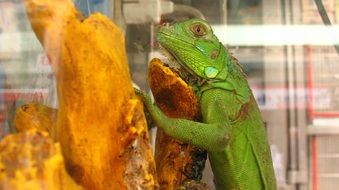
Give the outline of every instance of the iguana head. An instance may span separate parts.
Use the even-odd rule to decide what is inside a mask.
[[[211,27],[206,21],[199,19],[193,19],[175,23],[171,25],[166,25],[162,26],[157,34],[157,39],[162,48],[166,50],[186,71],[201,79],[208,80],[225,80],[227,75],[226,66],[225,61],[228,55],[222,45],[214,34]]]

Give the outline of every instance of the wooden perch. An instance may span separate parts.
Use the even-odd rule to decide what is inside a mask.
[[[57,82],[59,106],[56,127],[56,139],[60,142],[68,171],[73,178],[86,189],[117,189],[121,190],[128,189],[155,189],[157,185],[155,170],[155,165],[151,151],[146,123],[141,102],[135,95],[130,77],[125,50],[124,37],[120,29],[104,16],[98,13],[93,14],[87,18],[83,18],[76,10],[71,0],[25,0],[26,10],[33,29],[44,48],[51,63]]]
[[[156,143],[155,156],[160,189],[167,190],[177,189],[185,180],[200,180],[202,176],[202,170],[203,170],[206,158],[206,152],[194,147],[176,140],[166,135],[162,130],[158,128]],[[148,79],[156,103],[167,116],[175,118],[184,118],[194,120],[198,120],[200,117],[200,106],[198,100],[193,91],[180,77],[169,68],[163,65],[163,63],[158,59],[153,59],[150,64]],[[193,183],[187,183],[180,189],[191,189],[188,187],[196,186],[203,186],[198,189],[203,189],[204,185]]]
[[[57,110],[37,103],[30,103],[22,106],[17,109],[16,112],[14,119],[14,124],[17,132],[23,132],[28,131],[32,129],[35,129],[39,131],[46,132],[51,136],[54,137],[55,135],[55,126],[57,114]]]
[[[64,161],[60,149],[60,144],[53,142],[46,132],[41,132],[34,129],[17,134],[7,135],[0,143],[0,189],[5,190],[43,190],[47,189],[52,190],[60,190],[64,189],[75,190],[83,189],[78,185],[77,185],[67,173],[64,165]]]

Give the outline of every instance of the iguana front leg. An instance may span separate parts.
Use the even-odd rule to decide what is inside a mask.
[[[136,92],[141,99],[148,110],[153,120],[156,122],[157,126],[163,129],[165,133],[174,138],[193,145],[206,150],[209,152],[212,152],[224,150],[227,145],[230,135],[230,129],[229,125],[225,122],[221,123],[212,123],[208,124],[184,119],[169,118],[162,112],[158,106],[154,105],[150,97],[146,94],[140,90],[136,90]]]

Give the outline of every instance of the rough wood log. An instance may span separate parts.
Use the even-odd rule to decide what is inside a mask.
[[[121,190],[128,189],[153,189],[157,187],[155,165],[151,151],[146,123],[141,102],[136,96],[132,87],[125,50],[124,37],[120,29],[104,16],[98,13],[93,14],[84,19],[76,10],[71,0],[25,0],[25,5],[30,22],[50,61],[56,78],[59,104],[56,128],[56,139],[60,142],[68,171],[73,178],[86,189],[117,189]]]
[[[53,141],[46,132],[42,132],[34,129],[22,133],[7,135],[0,143],[0,189],[5,190],[43,190],[47,189],[52,190],[61,190],[65,189],[74,190],[78,190],[83,189],[78,185],[77,185],[67,173],[64,165],[64,161],[60,149],[60,144]]]
[[[33,103],[26,104],[22,106],[17,109],[15,114],[14,121],[16,132],[23,132],[28,131],[32,129],[35,129],[39,131],[46,132],[52,137],[56,136],[55,135],[55,127],[57,114],[57,110],[41,104],[35,103],[31,102]]]
[[[187,183],[185,187],[184,186],[180,187],[186,180],[195,180],[200,181],[206,158],[206,152],[197,148],[174,139],[165,134],[162,130],[158,128],[157,134],[155,154],[158,178],[160,189],[165,190],[170,190],[178,188],[185,189],[189,189],[189,185],[196,184],[198,183]],[[200,106],[198,100],[193,91],[177,74],[167,67],[158,59],[153,59],[150,64],[148,77],[150,86],[156,103],[167,116],[174,118],[184,118],[194,120],[199,120],[200,116]]]

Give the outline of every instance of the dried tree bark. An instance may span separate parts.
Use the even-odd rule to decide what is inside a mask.
[[[55,127],[57,114],[57,110],[43,105],[41,104],[35,103],[31,102],[33,103],[26,104],[20,107],[16,110],[16,113],[14,119],[14,124],[17,132],[23,132],[28,131],[32,129],[35,129],[39,131],[46,132],[52,137],[55,137]]]
[[[155,156],[160,189],[165,190],[170,190],[178,188],[185,189],[207,189],[203,184],[194,182],[182,184],[188,180],[194,180],[198,181],[202,178],[202,173],[207,155],[207,153],[202,150],[174,139],[165,134],[162,130],[158,128],[156,144]],[[153,59],[150,64],[148,77],[150,86],[156,103],[167,116],[175,118],[184,118],[194,120],[199,120],[200,116],[200,106],[198,100],[193,91],[177,74],[167,67],[158,59]]]
[[[68,171],[73,178],[86,189],[98,189],[102,190],[109,189],[155,189],[157,185],[154,160],[151,151],[146,123],[141,102],[136,96],[132,87],[127,61],[123,35],[119,28],[104,16],[98,13],[93,14],[87,18],[83,18],[76,10],[71,0],[25,0],[26,10],[33,29],[44,48],[51,63],[56,78],[59,104],[56,126],[56,140],[60,142]]]
[[[45,190],[43,189],[58,190],[66,189],[73,190],[78,190],[83,189],[78,185],[77,185],[67,173],[64,165],[64,161],[60,149],[60,144],[53,142],[46,132],[43,132],[33,129],[22,133],[9,135],[4,138],[0,143],[0,189],[5,190]]]

